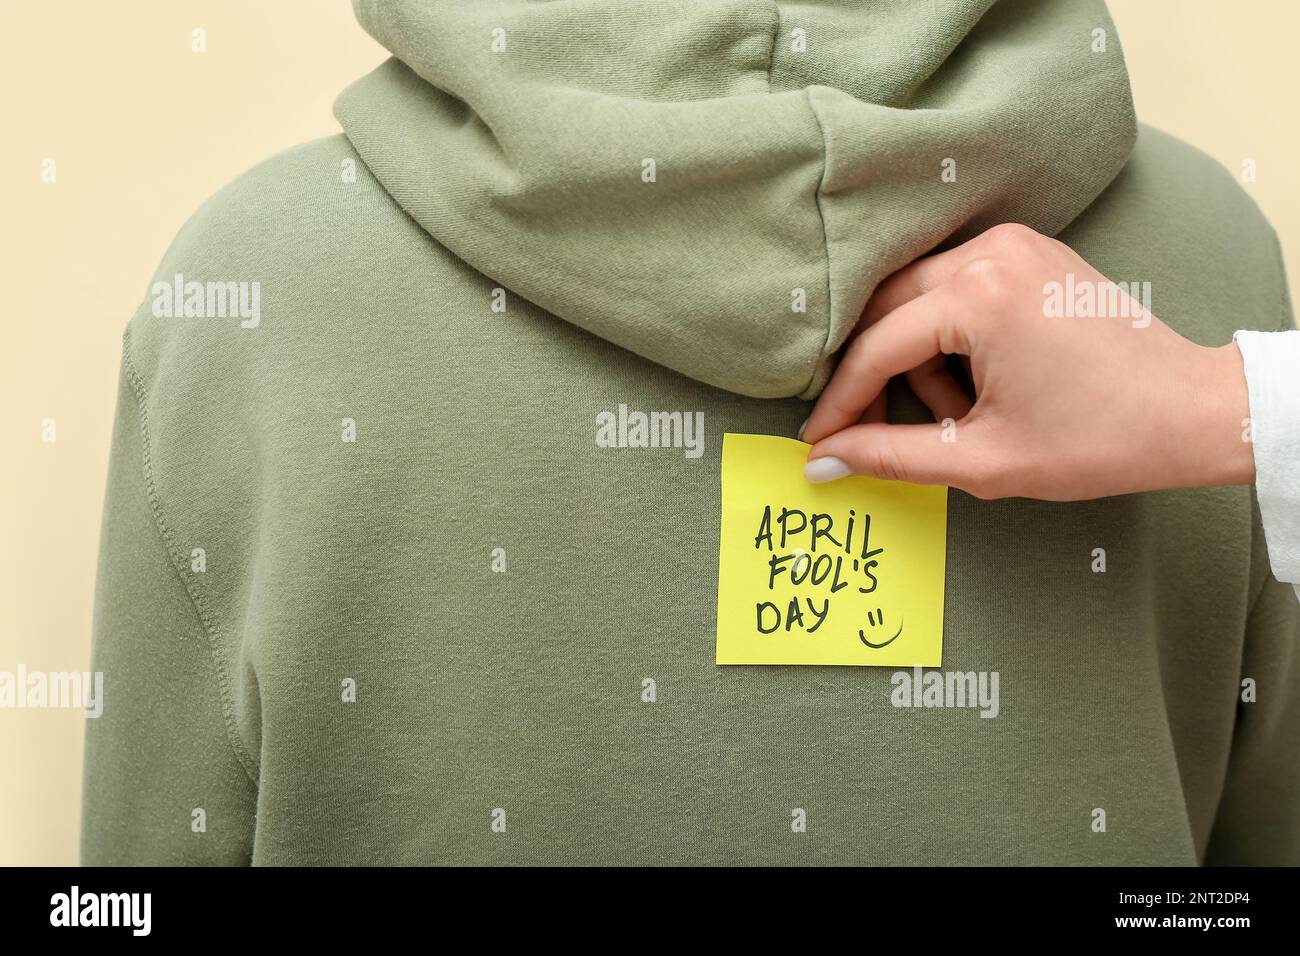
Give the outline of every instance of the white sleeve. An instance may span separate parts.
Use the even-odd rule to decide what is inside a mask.
[[[1300,331],[1264,332],[1242,330],[1235,333],[1234,339],[1242,355],[1248,390],[1254,458],[1256,470],[1256,491],[1273,574],[1280,581],[1292,583],[1300,596]]]

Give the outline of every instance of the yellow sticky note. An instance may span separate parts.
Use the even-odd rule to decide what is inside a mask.
[[[875,666],[941,666],[945,584],[947,488],[852,477],[824,484],[808,483],[802,473],[810,445],[779,436],[724,434],[716,657],[717,664],[805,664]]]

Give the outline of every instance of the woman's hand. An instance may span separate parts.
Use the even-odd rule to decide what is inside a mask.
[[[913,263],[883,282],[872,296],[856,334],[804,427],[802,438],[814,443],[805,472],[810,481],[829,481],[852,473],[922,483],[950,484],[981,498],[1022,496],[1053,500],[1078,500],[1161,488],[1253,482],[1254,468],[1248,428],[1249,406],[1240,353],[1234,344],[1208,349],[1182,338],[1060,242],[1018,225],[1001,225],[954,249]],[[882,392],[889,378],[901,373],[941,425],[885,425]],[[977,398],[973,404],[946,369],[944,354],[967,355]]]

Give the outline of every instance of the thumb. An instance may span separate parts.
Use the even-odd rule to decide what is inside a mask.
[[[804,470],[805,476],[810,482],[832,481],[850,475],[865,475],[882,479],[925,484],[940,484],[968,488],[974,477],[973,464],[978,442],[970,427],[961,428],[960,441],[951,423],[919,425],[863,424],[844,429],[814,445]]]

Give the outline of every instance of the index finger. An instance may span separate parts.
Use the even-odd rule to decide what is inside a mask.
[[[857,422],[862,413],[883,390],[891,377],[906,372],[943,353],[961,351],[965,348],[965,337],[953,319],[958,313],[960,302],[952,284],[945,284],[906,302],[860,333],[851,343],[829,383],[818,399],[804,428],[803,440],[812,444]]]

